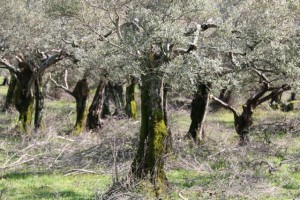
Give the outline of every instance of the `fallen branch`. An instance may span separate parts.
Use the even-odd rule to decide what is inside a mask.
[[[36,159],[36,157],[28,159],[28,160],[21,161],[25,155],[23,156],[17,161],[8,165],[0,167],[0,170],[4,170],[16,167],[20,165],[28,163]]]
[[[259,161],[260,160],[257,160],[253,161],[252,165],[254,169],[255,169],[257,165],[258,165],[262,166],[263,164],[267,165],[268,169],[269,169],[269,173],[272,174],[273,174],[274,171],[276,171],[276,167],[275,169],[272,164],[267,161],[263,160]]]
[[[72,142],[75,142],[75,140],[67,138],[60,136],[55,136],[58,138]]]
[[[183,196],[181,191],[180,190],[178,194],[180,198],[184,200],[188,200],[189,199]]]

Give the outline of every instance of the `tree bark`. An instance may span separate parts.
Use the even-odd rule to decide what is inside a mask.
[[[192,99],[191,113],[190,118],[191,116],[191,123],[187,136],[197,142],[201,140],[205,137],[203,125],[205,125],[203,123],[205,119],[206,114],[209,101],[210,84],[208,83],[199,83],[198,86],[197,91],[195,92],[193,100]]]
[[[109,89],[110,88],[111,95],[113,99],[113,101],[115,105],[115,110],[113,114],[114,115],[119,115],[124,114],[124,109],[123,111],[124,104],[124,100],[123,95],[124,97],[123,90],[123,86],[117,83],[112,83],[111,81]]]
[[[14,107],[15,99],[15,93],[17,82],[17,80],[15,76],[13,75],[11,75],[11,78],[7,93],[5,101],[5,104],[3,110],[5,112],[9,111]]]
[[[125,112],[128,117],[133,119],[137,119],[137,111],[135,97],[135,87],[137,83],[137,81],[135,77],[131,77],[131,83],[126,88],[126,101]]]
[[[157,187],[159,188],[162,186],[166,185],[167,180],[166,175],[164,171],[164,163],[166,151],[166,140],[168,137],[169,132],[168,131],[165,122],[163,104],[163,82],[162,78],[159,74],[153,73],[149,73],[142,76],[141,99],[141,118],[140,141],[137,153],[133,162],[132,167],[132,172],[135,178],[139,179],[144,178],[148,175],[150,175],[151,182]]]
[[[103,106],[105,87],[108,81],[102,80],[98,84],[95,95],[92,102],[91,106],[90,106],[87,118],[87,128],[91,130],[97,130],[102,128],[101,119],[101,115]]]
[[[246,145],[250,142],[249,137],[249,133],[250,127],[251,127],[253,122],[252,120],[253,110],[252,112],[251,106],[244,105],[242,113],[239,115],[235,115],[234,117],[234,121],[235,129],[240,139],[239,144],[242,146]]]
[[[166,152],[170,153],[173,149],[172,140],[172,133],[170,127],[169,129],[168,116],[168,93],[170,89],[170,86],[168,84],[164,84],[163,89],[163,108],[164,118],[165,124],[168,130],[168,135],[166,139]]]
[[[77,135],[78,135],[84,131],[86,123],[87,111],[87,103],[89,94],[89,90],[87,80],[85,79],[81,79],[83,80],[78,81],[72,93],[75,98],[76,102],[76,111],[77,115],[76,117],[76,121],[72,135],[76,136]]]
[[[35,103],[36,101],[35,108],[35,118],[34,122],[35,130],[37,130],[41,128],[42,124],[42,120],[44,112],[44,99],[43,84],[42,76],[43,76],[42,74],[36,79],[35,84]]]
[[[19,126],[20,132],[27,132],[32,120],[34,100],[32,91],[30,91],[31,89],[27,87],[30,80],[31,80],[33,75],[33,71],[30,68],[26,63],[20,62],[19,64],[19,68],[22,69],[17,75],[17,83],[15,93],[15,106],[19,113]]]
[[[104,95],[103,106],[101,114],[101,118],[105,118],[110,115],[111,115],[109,101],[110,94],[109,92],[109,88],[108,83],[105,87],[104,91]]]

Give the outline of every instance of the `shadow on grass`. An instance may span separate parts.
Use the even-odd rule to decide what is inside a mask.
[[[79,194],[74,191],[70,190],[54,191],[52,191],[52,189],[48,187],[42,187],[38,188],[34,188],[30,193],[20,195],[23,196],[16,199],[56,199],[61,199],[84,200],[92,199],[94,198],[88,197],[84,197],[84,196]]]
[[[25,179],[34,175],[45,175],[49,173],[43,172],[11,172],[13,173],[8,173],[1,176],[0,175],[0,179],[9,179],[14,180],[21,179]]]
[[[0,190],[3,196],[3,199],[56,199],[94,199],[94,191],[99,188],[105,188],[109,187],[102,183],[104,182],[108,182],[107,178],[100,176],[89,175],[75,176],[66,177],[62,175],[57,175],[45,172],[13,172],[15,173],[4,174],[0,179]]]

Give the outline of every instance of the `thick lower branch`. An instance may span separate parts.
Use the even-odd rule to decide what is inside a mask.
[[[211,98],[217,102],[221,105],[226,109],[230,110],[234,115],[236,117],[240,116],[239,115],[237,111],[231,106],[228,104],[224,102],[218,98],[212,95],[211,94]]]

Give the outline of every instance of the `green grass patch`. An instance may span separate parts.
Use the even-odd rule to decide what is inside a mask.
[[[177,126],[181,128],[185,128],[187,130],[190,125],[191,121],[190,117],[186,113],[178,112],[179,113],[172,114],[170,117],[170,118],[172,122],[173,123]]]
[[[300,171],[297,172],[295,172],[291,174],[294,179],[298,181],[299,181],[300,184]]]
[[[227,111],[221,111],[223,112],[211,113],[213,114],[209,113],[208,112],[207,119],[208,121],[212,122],[216,122],[221,123],[225,125],[230,128],[234,128],[234,117],[232,113]]]
[[[52,101],[47,101],[45,105],[46,105],[47,108],[51,108],[52,110],[52,108],[56,109],[67,108],[65,107],[70,108],[75,108],[76,104],[74,99],[74,101],[58,100],[54,100]]]
[[[111,182],[111,176],[105,175],[94,175],[88,174],[69,176],[63,176],[62,174],[24,173],[14,173],[3,176],[0,180],[0,189],[2,193],[2,198],[5,199],[60,199],[94,199],[97,191],[104,191],[110,186]]]
[[[172,171],[168,171],[167,174],[168,179],[172,185],[185,189],[195,186],[204,186],[209,184],[212,180],[212,179],[211,175],[200,173],[196,171],[186,170],[170,170]]]
[[[286,164],[282,166],[274,173],[276,174],[268,176],[269,181],[275,186],[280,188],[279,196],[277,197],[285,197],[288,199],[293,199],[299,197],[300,193],[300,172],[293,172],[291,171],[292,165],[290,164]]]
[[[216,175],[198,172],[197,171],[180,169],[181,170],[171,170],[167,172],[167,176],[169,181],[172,186],[172,193],[170,194],[171,198],[169,199],[182,199],[179,195],[179,193],[186,198],[191,199],[211,199],[209,192],[210,191],[203,191],[203,188],[209,188],[211,184],[214,184],[214,180],[218,179],[217,178]]]
[[[273,121],[285,119],[299,119],[299,113],[295,111],[288,112],[284,112],[280,110],[269,110],[267,111],[260,108],[254,110],[253,117],[254,119],[263,120],[268,119],[269,121]]]

